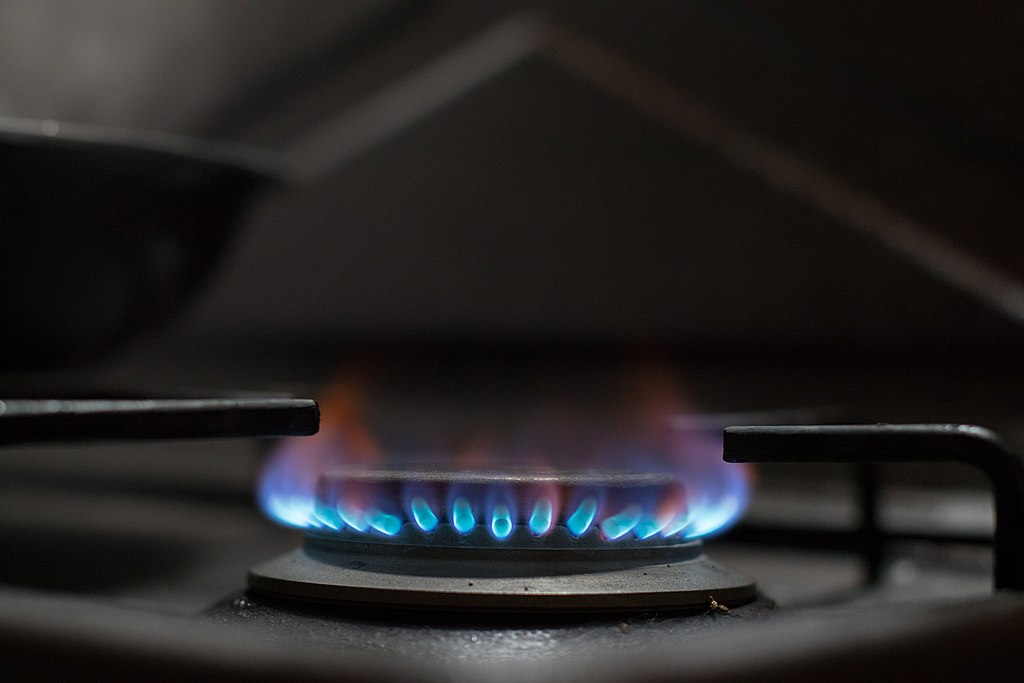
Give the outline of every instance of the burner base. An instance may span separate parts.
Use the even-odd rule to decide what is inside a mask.
[[[718,602],[728,604],[750,602],[756,595],[754,581],[702,554],[700,542],[627,550],[552,551],[463,548],[432,548],[341,542],[328,549],[313,543],[252,568],[249,575],[249,587],[256,592],[293,599],[367,607],[450,612],[603,613],[706,608],[712,595]]]

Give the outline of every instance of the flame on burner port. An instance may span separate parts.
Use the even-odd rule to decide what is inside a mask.
[[[429,504],[423,497],[417,496],[411,499],[410,504],[410,510],[413,520],[419,529],[428,533],[434,530],[438,524],[438,518]]]
[[[620,538],[634,529],[640,522],[642,518],[642,509],[637,505],[630,505],[622,511],[607,518],[600,523],[600,528],[606,538],[610,540],[614,540]]]
[[[501,540],[506,538],[511,534],[514,524],[513,516],[509,507],[505,502],[497,503],[492,507],[490,527],[491,531],[495,538]]]
[[[632,408],[631,420],[640,426],[639,431],[648,443],[657,442],[658,459],[666,458],[669,470],[677,476],[685,488],[686,504],[673,514],[673,504],[666,505],[657,516],[659,522],[668,520],[659,533],[664,536],[680,535],[689,539],[703,538],[720,533],[737,521],[748,505],[753,471],[749,465],[728,463],[722,459],[724,425],[695,419],[690,403],[686,401],[664,366],[656,363],[645,363],[634,373],[628,403]]]
[[[591,526],[597,513],[597,500],[592,496],[587,496],[582,499],[575,509],[573,513],[566,518],[565,522],[566,526],[573,535],[578,537],[584,534]]]
[[[257,495],[261,507],[268,516],[284,525],[300,528],[338,528],[346,524],[364,531],[369,525],[360,510],[348,509],[336,515],[316,508],[316,489],[322,473],[351,464],[377,462],[380,457],[380,449],[364,425],[361,403],[362,392],[357,384],[340,384],[321,398],[321,428],[316,435],[300,439],[284,439],[270,456],[261,474]]]
[[[748,465],[728,463],[722,460],[723,447],[721,430],[695,429],[687,424],[687,420],[671,420],[669,448],[674,471],[687,486],[687,511],[670,522],[664,530],[665,535],[681,534],[687,538],[701,538],[720,533],[737,521],[748,505],[753,471]]]
[[[473,511],[473,507],[468,498],[464,496],[458,496],[453,499],[451,518],[452,525],[461,533],[466,534],[473,530],[476,524],[476,517]]]
[[[630,538],[649,538],[664,531],[671,521],[686,513],[685,488],[668,475],[636,476],[620,473],[601,475],[558,475],[545,479],[545,471],[531,471],[536,481],[521,481],[509,474],[490,473],[482,480],[473,472],[464,471],[453,479],[431,479],[431,474],[405,469],[404,476],[388,477],[392,470],[348,468],[325,473],[318,484],[314,506],[314,528],[395,536],[407,523],[412,531],[429,534],[445,523],[464,536],[485,528],[498,543],[509,538],[517,528],[541,538],[559,524],[574,537],[598,535],[608,541]],[[562,510],[556,501],[564,499],[571,502]]]
[[[560,526],[576,537],[596,534],[608,541],[663,537],[702,538],[721,532],[737,520],[747,505],[751,481],[751,469],[722,461],[722,427],[692,419],[692,408],[681,396],[662,367],[649,366],[631,374],[625,387],[617,387],[618,402],[602,412],[586,411],[580,402],[554,401],[509,420],[505,415],[499,430],[492,424],[465,431],[449,444],[435,434],[424,438],[418,451],[427,451],[427,469],[502,470],[510,463],[532,470],[597,470],[669,473],[681,483],[632,497],[594,488],[571,490],[540,483],[513,491],[498,485],[488,488],[456,484],[442,488],[420,483],[390,489],[362,483],[317,490],[323,474],[355,465],[385,467],[393,464],[369,430],[359,383],[336,384],[321,400],[322,426],[316,437],[282,440],[269,459],[259,485],[259,500],[265,513],[282,524],[295,527],[394,536],[406,526],[425,535],[445,525],[464,535],[484,528],[499,542],[510,537],[518,525],[541,538]],[[408,431],[399,426],[408,442]]]
[[[554,519],[552,501],[546,498],[541,498],[536,501],[534,505],[528,521],[529,530],[536,536],[542,536],[548,532],[552,527]]]

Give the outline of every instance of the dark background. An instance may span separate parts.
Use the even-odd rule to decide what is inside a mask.
[[[768,187],[762,179],[540,56],[526,59],[299,189],[272,194],[256,207],[224,269],[175,332],[205,339],[265,341],[391,339],[648,342],[700,348],[934,349],[1020,345],[1019,327],[833,216]],[[884,203],[986,263],[1017,276],[1024,268],[1018,235],[1022,210],[1024,14],[1019,3],[864,3],[651,2],[645,3],[540,3],[543,16],[578,31],[730,120]],[[287,152],[308,133],[383,86],[523,6],[517,3],[239,2],[91,2],[87,3],[5,2],[0,10],[0,114],[145,128],[245,142]]]
[[[334,123],[509,17],[528,13],[533,25],[557,29],[546,44],[434,109],[336,159],[317,177],[267,193],[253,204],[228,256],[183,314],[162,328],[78,369],[13,374],[12,384],[285,388],[313,391],[339,368],[369,353],[403,359],[434,383],[447,381],[447,360],[485,369],[469,373],[485,384],[518,372],[519,362],[600,367],[625,355],[656,351],[678,367],[697,407],[720,410],[843,404],[864,419],[979,421],[1017,437],[1024,317],[1017,295],[1024,259],[1019,237],[1024,153],[1024,10],[1020,3],[498,2],[110,2],[7,2],[0,5],[0,114],[140,128],[249,144],[276,151],[300,169],[317,150],[331,156]],[[659,98],[637,101],[560,63],[557,57],[580,38],[661,88]],[[659,116],[665,102],[703,107],[711,124],[745,137],[731,151]],[[771,169],[745,167],[765,158],[759,144],[809,169],[803,186],[781,191]],[[832,197],[837,186],[854,193],[856,206],[829,211],[814,200],[815,187]],[[889,223],[857,218],[865,204],[888,210]],[[885,236],[893,223],[914,227],[901,247]],[[606,73],[607,65],[584,56],[576,65]],[[921,260],[938,239],[938,266]],[[1009,287],[1011,303],[995,301]]]

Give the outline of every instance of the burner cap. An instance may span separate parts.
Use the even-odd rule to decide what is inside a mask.
[[[688,521],[684,487],[674,476],[663,473],[528,471],[491,472],[487,471],[350,469],[327,472],[320,478],[315,503],[317,527],[321,533],[419,544],[487,547],[496,544],[525,547],[587,545],[603,540],[624,543],[643,541],[658,542],[683,530]]]

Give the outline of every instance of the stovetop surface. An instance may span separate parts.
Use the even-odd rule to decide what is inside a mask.
[[[856,492],[842,466],[763,467],[752,507],[737,530],[707,542],[707,554],[757,579],[759,599],[725,614],[640,612],[602,617],[533,619],[499,614],[492,618],[441,617],[288,604],[244,591],[248,568],[301,545],[302,534],[275,526],[256,511],[253,490],[268,441],[239,439],[120,444],[20,446],[5,448],[0,469],[0,645],[14,680],[103,673],[109,679],[282,680],[589,680],[739,680],[767,674],[784,681],[826,674],[833,679],[905,679],[909,669],[934,678],[986,675],[998,677],[1022,661],[1014,640],[1024,631],[1024,604],[1016,594],[992,592],[990,548],[982,543],[948,544],[904,540],[889,547],[878,584],[866,585],[862,558],[840,551],[758,542],[761,525],[798,530],[856,526]],[[838,404],[844,397],[869,420],[941,419],[987,423],[1019,448],[1022,433],[1009,402],[1015,389],[985,372],[941,374],[908,365],[896,374],[904,379],[895,390],[889,367],[877,371],[810,364],[788,373],[764,365],[754,382],[746,383],[756,367],[733,364],[689,368],[687,386],[696,388],[701,405],[719,409]],[[895,487],[883,490],[882,518],[888,525],[942,529],[982,537],[992,529],[991,498],[965,471],[907,472],[895,469]],[[282,385],[263,375],[259,386],[315,395],[317,383]],[[107,380],[123,382],[142,366],[129,360],[111,368]],[[207,366],[187,372],[175,366],[179,386],[213,374]],[[415,401],[397,405],[396,416],[418,415]],[[284,375],[297,375],[294,366],[270,363],[264,367]],[[161,366],[149,362],[146,377],[159,383]],[[483,374],[473,381],[487,384],[494,375]],[[306,376],[328,376],[321,367]]]
[[[247,567],[299,545],[302,535],[276,527],[258,514],[245,489],[254,477],[263,444],[244,440],[103,446],[10,449],[5,459],[0,534],[6,552],[0,560],[0,629],[22,662],[52,650],[51,664],[71,669],[120,662],[164,672],[199,661],[222,679],[255,675],[273,680],[285,665],[298,680],[345,675],[353,679],[382,680],[411,672],[425,680],[576,678],[617,681],[628,675],[651,679],[688,674],[721,681],[764,669],[784,675],[835,660],[836,671],[858,672],[895,641],[912,661],[914,648],[934,649],[950,629],[963,634],[1024,624],[1024,603],[1017,595],[992,595],[988,548],[904,544],[890,557],[879,585],[864,586],[860,559],[846,554],[742,544],[725,538],[708,542],[708,554],[757,578],[762,593],[754,603],[734,606],[730,613],[631,613],[606,617],[434,616],[281,602],[244,592]],[[988,663],[999,668],[1016,657],[1010,652],[997,652]],[[37,475],[50,467],[64,473],[43,483]],[[90,650],[100,663],[82,658],[82,650]]]

